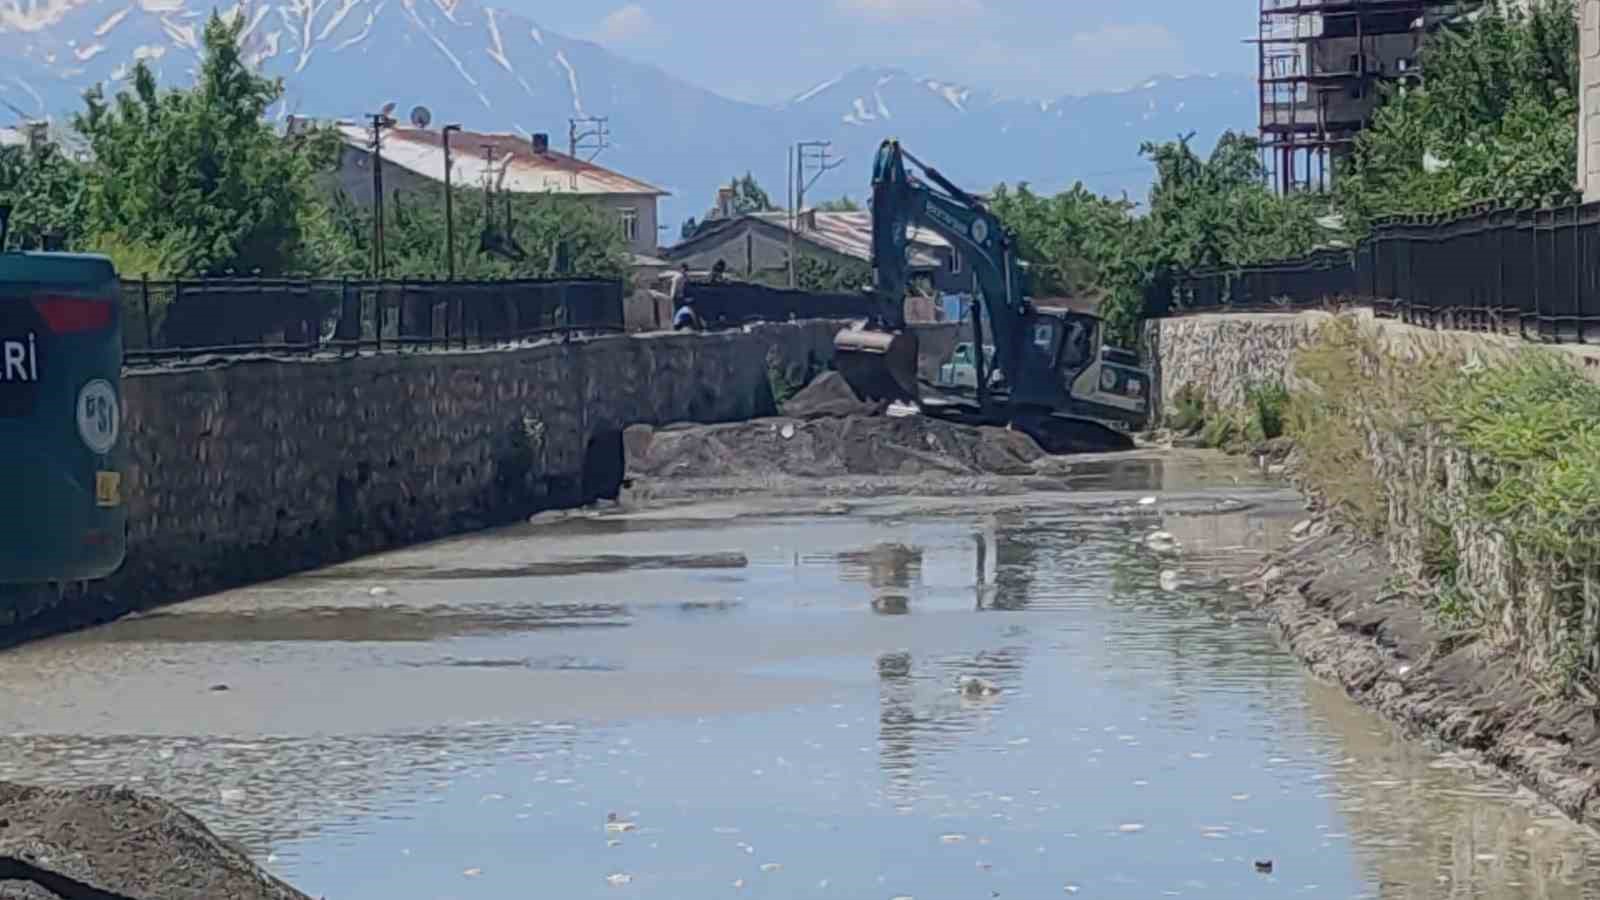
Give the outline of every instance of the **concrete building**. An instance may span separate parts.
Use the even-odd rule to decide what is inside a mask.
[[[549,194],[579,198],[611,213],[636,257],[654,257],[658,249],[658,200],[669,193],[647,183],[550,148],[548,135],[536,134],[529,138],[508,134],[462,131],[452,133],[450,140],[453,185],[464,187],[487,187],[522,194]],[[444,184],[445,165],[443,143],[440,130],[394,127],[384,130],[382,152],[385,195]],[[344,141],[336,176],[336,187],[362,206],[371,206],[373,189],[372,132],[368,125],[340,122],[334,124]],[[291,133],[300,123],[290,122]]]
[[[1331,184],[1339,160],[1349,152],[1358,133],[1367,125],[1381,98],[1381,85],[1418,76],[1421,47],[1426,35],[1436,27],[1482,7],[1483,0],[1259,0],[1258,77],[1260,92],[1260,135],[1265,162],[1277,190],[1324,189]]]

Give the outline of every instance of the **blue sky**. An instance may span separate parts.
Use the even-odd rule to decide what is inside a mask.
[[[1253,72],[1253,50],[1239,40],[1254,32],[1256,0],[668,0],[490,0],[571,36],[591,39],[632,58],[657,64],[674,74],[738,99],[775,103],[858,64],[887,65],[1020,96],[1046,98],[1120,88],[1157,73]]]

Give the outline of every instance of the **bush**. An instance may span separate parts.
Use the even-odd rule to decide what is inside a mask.
[[[1284,435],[1284,419],[1289,399],[1288,391],[1280,382],[1252,386],[1247,392],[1246,407],[1247,420],[1245,430],[1246,437],[1253,441],[1271,440]]]
[[[1184,383],[1175,394],[1171,409],[1167,418],[1168,428],[1175,432],[1188,435],[1198,432],[1205,423],[1205,402],[1203,392],[1192,383]]]

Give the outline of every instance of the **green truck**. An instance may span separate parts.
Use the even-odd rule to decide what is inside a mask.
[[[127,532],[124,480],[126,469],[121,400],[122,332],[120,283],[112,263],[104,256],[45,252],[6,251],[8,208],[0,205],[0,512],[0,584],[57,583],[92,580],[112,574],[124,561]]]

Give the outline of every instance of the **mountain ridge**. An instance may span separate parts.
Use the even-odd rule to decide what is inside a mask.
[[[823,177],[808,196],[864,195],[873,148],[885,137],[895,136],[956,180],[977,189],[1026,180],[1041,190],[1061,190],[1080,178],[1094,190],[1143,196],[1149,170],[1137,157],[1138,144],[1196,130],[1206,144],[1223,130],[1254,127],[1254,86],[1244,75],[1157,76],[1127,90],[1047,99],[1016,98],[973,85],[890,66],[857,66],[769,106],[732,99],[646,64],[474,0],[255,0],[222,9],[245,18],[246,56],[266,74],[284,77],[287,93],[271,114],[351,119],[391,103],[430,106],[436,126],[452,121],[483,132],[549,133],[556,147],[564,147],[569,116],[608,115],[612,142],[597,162],[668,189],[661,216],[669,224],[703,213],[719,184],[750,170],[781,203],[788,148],[797,140],[830,140],[846,167]],[[82,90],[99,82],[115,93],[138,60],[146,60],[166,86],[191,81],[208,8],[177,0],[0,0],[0,58],[21,64],[0,66],[0,100],[19,114],[61,116],[80,109]],[[677,239],[675,223],[659,236],[664,245]]]

